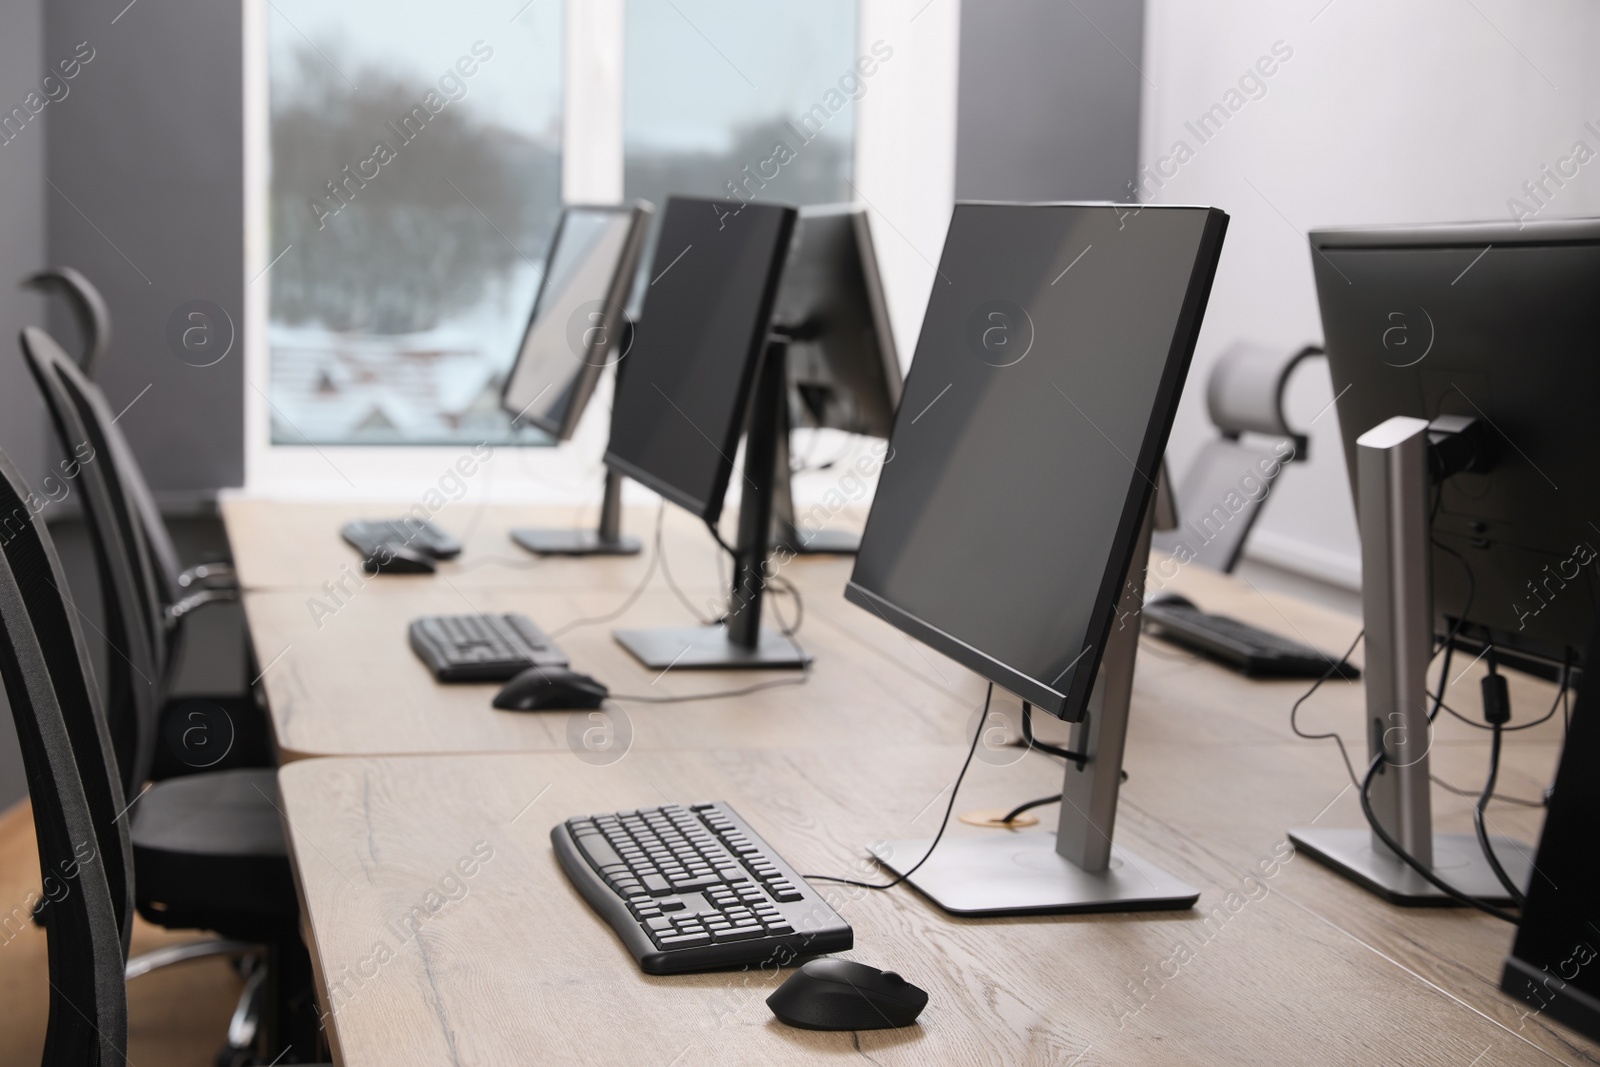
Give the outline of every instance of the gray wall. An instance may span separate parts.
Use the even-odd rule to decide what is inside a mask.
[[[23,326],[40,323],[44,305],[40,296],[17,289],[16,281],[42,265],[45,247],[44,192],[45,133],[53,104],[48,104],[9,141],[0,145],[0,447],[30,479],[43,468],[45,435],[42,407],[13,339]],[[28,92],[37,89],[42,73],[42,5],[35,0],[7,0],[0,4],[0,113],[23,105]],[[0,809],[27,793],[12,718],[0,690]]]
[[[43,56],[51,64],[87,41],[95,53],[64,102],[51,105],[47,158],[48,237],[49,260],[82,270],[105,293],[114,321],[113,348],[98,378],[115,410],[139,399],[120,421],[159,499],[180,509],[213,498],[216,488],[243,484],[243,360],[239,340],[219,364],[201,369],[179,359],[167,344],[167,321],[179,304],[206,299],[226,310],[237,334],[243,329],[242,5],[201,0],[162,0],[131,5],[113,23],[104,4],[56,3],[46,5]],[[57,308],[50,321],[64,339],[73,334],[63,311]]]
[[[1134,64],[1142,64],[1144,0],[970,0],[961,7],[956,192],[960,199],[1039,200],[1082,199],[1126,200],[1138,163],[1142,77]]]
[[[57,454],[42,405],[13,341],[23,325],[46,325],[75,353],[79,339],[64,306],[16,289],[15,280],[42,266],[62,263],[82,270],[108,298],[114,324],[113,347],[98,377],[115,409],[139,398],[120,421],[157,494],[168,511],[204,510],[218,488],[243,483],[243,368],[239,341],[219,364],[199,369],[177,358],[166,341],[167,320],[177,306],[194,299],[210,300],[231,315],[236,335],[242,327],[243,271],[241,5],[200,0],[148,0],[130,7],[6,0],[0,3],[0,116],[24,108],[44,75],[88,43],[94,57],[24,124],[0,150],[0,446],[31,482],[37,481]],[[89,606],[98,603],[91,559],[70,498],[48,513],[76,599]],[[0,693],[0,808],[26,794],[11,716]],[[217,618],[220,646],[193,658],[226,668],[238,662],[236,618]]]

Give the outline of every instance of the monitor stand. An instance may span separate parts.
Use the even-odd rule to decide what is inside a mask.
[[[631,555],[640,553],[641,545],[639,539],[620,533],[622,475],[608,468],[606,472],[603,502],[598,528],[593,530],[578,528],[543,528],[521,527],[512,529],[509,534],[519,546],[535,554],[576,556],[593,555]]]
[[[1370,760],[1384,752],[1386,761],[1372,783],[1372,810],[1391,837],[1440,878],[1469,895],[1504,905],[1511,901],[1483,855],[1475,834],[1433,832],[1431,811],[1427,674],[1432,655],[1434,613],[1430,593],[1429,422],[1397,415],[1357,439],[1358,516],[1362,548],[1363,611],[1366,628],[1364,677]],[[1295,847],[1392,903],[1406,906],[1451,905],[1457,903],[1426,881],[1367,828],[1308,827],[1288,832]],[[1533,849],[1524,843],[1492,836],[1498,858],[1513,882],[1527,886]]]
[[[751,405],[745,445],[744,485],[741,500],[732,592],[725,621],[712,627],[613,631],[614,639],[643,664],[652,670],[693,669],[798,669],[808,667],[812,657],[789,636],[761,625],[761,609],[766,583],[773,569],[768,558],[773,498],[786,392],[786,339],[774,335],[764,352]]]
[[[1140,532],[1118,611],[1083,722],[1074,724],[1069,747],[1090,757],[1082,766],[1069,761],[1065,767],[1060,821],[1056,832],[994,831],[945,838],[908,882],[948,913],[970,916],[1188,909],[1198,901],[1199,891],[1137,854],[1112,844],[1138,639],[1145,576],[1156,504],[1152,501]],[[897,875],[927,855],[931,839],[889,842],[871,847],[873,855]]]
[[[782,411],[783,425],[778,438],[778,452],[775,470],[776,482],[773,495],[773,545],[799,555],[855,555],[859,549],[860,535],[854,531],[828,528],[805,530],[797,525],[793,496],[787,397]]]

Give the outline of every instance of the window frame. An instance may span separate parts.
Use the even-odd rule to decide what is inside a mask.
[[[959,0],[859,0],[858,51],[881,39],[893,46],[898,65],[887,63],[856,106],[854,183],[869,208],[899,350],[908,364],[953,204]],[[287,499],[404,500],[427,489],[471,447],[464,445],[301,445],[273,443],[271,436],[268,284],[260,284],[271,265],[269,210],[270,109],[267,22],[270,0],[243,0],[245,311],[243,328],[245,484],[237,494]],[[539,0],[563,3],[563,130],[584,130],[583,136],[563,136],[562,197],[564,203],[616,203],[622,198],[624,169],[624,0]],[[606,429],[588,412],[575,439],[565,447],[496,445],[496,452],[539,450],[498,468],[493,479],[481,479],[474,498],[505,502],[571,503],[598,499],[599,461]],[[631,502],[654,500],[654,494],[629,481],[625,498]]]

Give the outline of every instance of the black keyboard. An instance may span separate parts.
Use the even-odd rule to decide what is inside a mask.
[[[462,545],[429,521],[405,520],[353,521],[342,526],[341,536],[367,559],[382,545],[413,547],[436,559],[452,559],[460,554]]]
[[[668,974],[765,964],[788,966],[799,957],[848,950],[853,946],[853,929],[724,803],[675,805],[570,819],[552,828],[551,837],[559,862],[577,889],[619,936],[645,973]]]
[[[1156,601],[1145,605],[1143,615],[1152,624],[1155,635],[1219,661],[1250,677],[1320,678],[1338,659],[1314,648],[1226,616],[1209,614],[1187,604]],[[1346,663],[1340,665],[1334,676],[1349,679],[1360,678],[1359,668]]]
[[[471,615],[423,617],[413,621],[409,628],[409,644],[440,682],[503,682],[533,666],[566,668],[570,665],[566,654],[526,616],[518,614]]]

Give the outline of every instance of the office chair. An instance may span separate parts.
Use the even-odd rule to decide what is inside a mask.
[[[1221,355],[1208,378],[1207,401],[1209,415],[1222,434],[1203,446],[1177,487],[1178,529],[1154,534],[1152,547],[1171,553],[1186,545],[1191,561],[1231,574],[1242,556],[1243,548],[1277,477],[1288,463],[1307,459],[1308,438],[1290,429],[1283,410],[1283,398],[1289,376],[1302,360],[1324,352],[1313,344],[1288,352],[1240,341]],[[1241,439],[1246,432],[1269,438],[1262,444],[1248,444]]]
[[[99,291],[84,275],[70,267],[57,267],[40,271],[23,279],[22,287],[63,296],[83,338],[85,347],[77,362],[85,379],[93,380],[109,349],[111,328],[109,308]],[[234,581],[232,565],[226,562],[206,562],[184,570],[152,494],[135,464],[131,464],[129,488],[145,528],[147,540],[158,563],[168,603],[176,603],[193,588],[232,588]],[[126,443],[119,432],[114,435],[120,450],[127,452]]]
[[[94,540],[105,605],[109,667],[122,682],[123,728],[107,730],[111,748],[97,753],[102,766],[118,767],[121,794],[136,799],[130,806],[135,906],[148,921],[167,928],[212,930],[223,936],[167,949],[128,961],[128,975],[134,978],[157,967],[209,955],[255,953],[261,945],[271,946],[272,970],[286,998],[309,999],[309,963],[299,939],[297,902],[288,860],[274,769],[210,770],[146,786],[154,741],[154,715],[165,673],[160,667],[165,627],[147,557],[140,553],[141,528],[126,497],[117,492],[118,473],[101,427],[110,419],[97,395],[46,333],[30,328],[23,332],[22,345],[62,439],[89,443],[95,454],[76,475]],[[52,583],[66,603],[71,603],[63,578]],[[0,514],[32,515],[28,509],[7,511],[0,501]],[[107,822],[119,817],[114,809],[105,813]],[[259,985],[246,993],[264,998]],[[292,1017],[298,1004],[283,1008]],[[120,763],[126,752],[133,766]]]
[[[70,267],[57,267],[39,271],[23,279],[20,286],[46,293],[55,293],[64,297],[84,343],[84,350],[77,362],[85,375],[92,379],[109,348],[111,329],[109,307],[100,292],[83,274]]]
[[[230,565],[209,564],[179,572],[174,547],[139,468],[98,387],[89,382],[48,334],[35,329],[23,335],[23,354],[49,406],[60,443],[68,456],[91,454],[84,471],[104,471],[105,500],[93,493],[84,493],[110,628],[107,638],[115,649],[139,640],[125,625],[136,616],[157,672],[147,676],[132,665],[142,658],[133,651],[109,658],[110,718],[125,789],[131,796],[147,779],[172,777],[194,771],[171,751],[156,752],[155,740],[176,711],[169,697],[180,665],[190,614],[204,603],[238,599]],[[203,699],[222,708],[233,728],[233,745],[221,767],[272,766],[270,733],[264,712],[249,688],[242,694],[206,695]],[[130,568],[111,568],[104,542],[113,536],[125,544]],[[137,616],[123,607],[137,604]]]
[[[124,1063],[127,1035],[126,993],[122,976],[126,929],[119,930],[119,917],[108,876],[121,851],[98,844],[98,855],[87,858],[86,842],[103,842],[103,829],[87,798],[73,740],[52,684],[60,656],[46,657],[31,620],[22,588],[30,581],[37,585],[38,574],[19,576],[11,568],[8,550],[0,560],[0,671],[14,719],[30,794],[41,869],[47,880],[76,882],[64,896],[45,898],[50,990],[47,1033],[42,1062],[47,1065],[107,1065]],[[113,778],[103,792],[121,799]],[[13,492],[6,511],[20,503]]]

